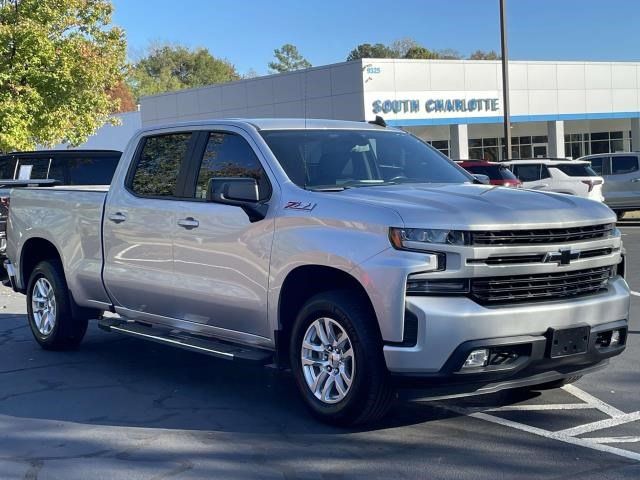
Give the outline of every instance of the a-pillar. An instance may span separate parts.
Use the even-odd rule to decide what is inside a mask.
[[[565,158],[565,151],[564,126],[564,121],[547,121],[548,139],[548,156],[551,158]]]
[[[450,157],[454,160],[465,160],[469,159],[468,142],[468,129],[466,124],[455,124],[450,126]]]

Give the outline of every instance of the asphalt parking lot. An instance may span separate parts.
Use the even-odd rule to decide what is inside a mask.
[[[318,424],[307,415],[289,374],[272,370],[238,366],[227,362],[105,332],[92,325],[81,349],[75,352],[45,352],[35,344],[26,324],[24,298],[5,289],[0,292],[0,479],[218,479],[246,479],[439,478],[474,479],[521,478],[640,479],[640,294],[633,296],[628,349],[607,368],[561,390],[516,395],[500,394],[456,400],[417,403],[397,402],[384,424],[362,430],[341,430]],[[640,226],[622,227],[629,259],[628,280],[633,290],[640,292]]]

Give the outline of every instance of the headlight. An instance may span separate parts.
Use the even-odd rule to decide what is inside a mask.
[[[468,232],[455,230],[439,229],[427,229],[399,228],[391,227],[389,231],[389,237],[392,244],[396,249],[426,251],[430,248],[426,244],[464,245],[468,245],[470,241],[470,236]]]

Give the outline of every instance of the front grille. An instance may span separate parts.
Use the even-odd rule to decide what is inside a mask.
[[[542,229],[522,230],[486,231],[475,231],[471,232],[471,243],[474,245],[523,245],[540,244],[561,243],[600,239],[609,237],[615,227],[614,223],[588,226],[568,228]]]
[[[492,304],[552,300],[596,293],[607,288],[608,281],[612,273],[612,266],[607,266],[575,271],[559,272],[540,274],[482,278],[472,279],[470,292],[475,301],[481,304]]]
[[[470,264],[502,265],[515,264],[543,263],[548,253],[537,253],[535,254],[525,254],[503,255],[498,255],[483,259],[468,259],[466,263]],[[602,248],[587,250],[579,252],[579,259],[594,258],[609,255],[613,252],[613,248],[607,247],[609,248]]]

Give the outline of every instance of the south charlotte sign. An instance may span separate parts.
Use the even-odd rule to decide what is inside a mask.
[[[412,99],[388,99],[384,100],[376,99],[371,104],[373,114],[395,114],[403,117],[407,115],[424,113],[429,114],[453,113],[462,114],[472,113],[477,115],[479,113],[491,114],[500,110],[500,99],[496,97],[490,98],[474,98],[430,98],[426,100]]]

